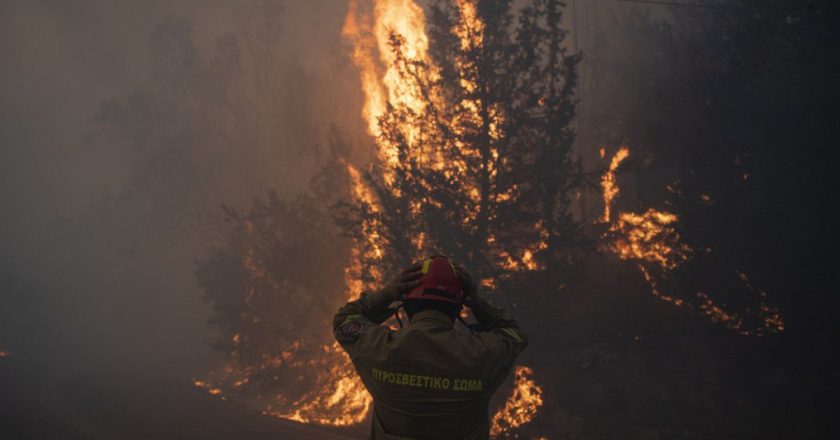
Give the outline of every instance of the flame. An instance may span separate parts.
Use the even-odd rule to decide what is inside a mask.
[[[0,351],[0,358],[4,358],[11,357],[11,353],[8,351]]]
[[[274,402],[263,409],[263,414],[305,423],[339,426],[352,426],[363,422],[368,417],[373,400],[354,369],[350,359],[337,343],[321,346],[320,355],[307,359],[297,359],[298,354],[305,347],[297,340],[278,356],[265,358],[255,371],[232,366],[227,377],[222,381],[238,388],[248,383],[250,374],[273,370],[284,363],[316,372],[311,389],[298,399],[290,402],[281,394],[274,396]],[[361,279],[361,261],[365,259],[377,261],[382,258],[384,245],[378,233],[378,224],[365,224],[363,229],[370,232],[354,240],[349,263],[343,272],[347,299],[352,300],[362,292],[365,286]],[[374,194],[364,183],[361,172],[354,166],[345,164],[350,178],[353,199],[363,202],[375,211],[379,209]],[[254,264],[253,259],[246,254],[243,264],[254,278],[265,275],[264,269]],[[239,342],[239,334],[233,336],[234,346]],[[379,280],[379,273],[373,272],[374,282]],[[211,389],[207,390],[212,394],[217,394]]]
[[[619,192],[619,187],[617,186],[615,174],[617,169],[624,160],[629,157],[630,151],[628,147],[622,146],[612,158],[608,169],[602,177],[601,182],[603,192],[604,204],[604,211],[600,221],[607,224],[610,220],[610,209],[612,204]],[[601,148],[600,153],[601,158],[605,157],[606,152],[604,148]]]
[[[380,232],[381,228],[381,223],[373,220],[367,220],[362,226],[362,230],[365,231],[364,238],[365,246],[361,246],[357,238],[354,247],[354,255],[361,253],[360,249],[367,249],[365,256],[372,258],[374,260],[381,260],[384,254],[383,250],[384,246]],[[351,179],[352,197],[357,201],[363,202],[366,205],[374,212],[379,212],[378,201],[370,188],[366,186],[358,169],[351,164],[347,164],[347,169]],[[360,292],[363,286],[358,283],[354,280],[345,278],[348,283],[348,295],[353,295],[353,292]],[[357,267],[361,266],[361,262],[351,262],[351,266]],[[376,274],[375,277],[378,281],[380,277]],[[351,290],[355,288],[359,290]]]
[[[322,387],[317,387],[292,404],[293,411],[279,411],[267,410],[267,414],[304,423],[314,423],[337,426],[346,426],[358,424],[365,420],[372,403],[372,399],[356,373],[349,359],[337,343],[324,347],[324,356],[311,362],[311,366],[318,367],[322,372],[318,378],[318,382],[322,383]]]
[[[548,242],[549,234],[541,220],[535,226],[538,236],[537,240],[524,248],[515,256],[506,251],[501,251],[499,255],[501,259],[499,266],[504,269],[512,271],[533,271],[543,269],[543,265],[537,260],[536,255],[539,252],[548,249]],[[491,236],[489,241],[494,242],[496,238]]]
[[[698,292],[699,308],[702,313],[714,322],[719,323],[732,330],[744,336],[763,336],[769,333],[778,333],[784,331],[785,326],[784,321],[778,309],[766,303],[767,293],[762,291],[757,293],[760,299],[757,312],[756,313],[760,320],[760,325],[751,329],[745,326],[743,317],[736,313],[728,312],[722,307],[718,305],[704,292]],[[755,288],[750,281],[747,274],[740,272],[736,272],[738,276],[744,284],[748,290],[754,293],[757,292]]]
[[[442,160],[441,145],[436,149],[421,141],[421,135],[434,139],[442,124],[456,136],[454,144],[466,157],[481,154],[462,142],[468,131],[486,124],[491,141],[485,157],[490,180],[497,179],[500,166],[505,164],[495,143],[503,136],[504,116],[500,109],[472,97],[477,89],[478,66],[470,56],[457,55],[454,64],[463,92],[459,102],[445,104],[436,87],[430,87],[439,77],[438,68],[428,54],[429,40],[426,34],[424,11],[412,0],[352,0],[341,34],[352,45],[352,58],[360,72],[361,89],[364,93],[362,116],[367,124],[368,132],[376,139],[377,159],[383,166],[383,177],[393,195],[399,196],[399,189],[393,186],[394,168],[399,165],[400,147],[407,147],[407,154],[420,165],[443,171],[444,176],[463,175],[467,167],[465,158],[454,159],[447,163]],[[464,54],[479,51],[483,43],[485,26],[479,16],[475,0],[455,0],[458,16],[451,30],[458,39]],[[510,271],[525,271],[541,269],[537,256],[548,247],[547,241],[548,233],[542,224],[535,224],[539,235],[534,241],[515,251],[497,250],[501,268]],[[480,190],[477,182],[461,179],[463,190],[477,208],[463,215],[462,222],[467,226],[480,215],[482,197],[489,197]],[[381,225],[369,220],[362,228],[368,236],[364,256],[373,251],[376,260],[382,259]],[[355,197],[370,207],[376,207],[376,200],[364,187],[357,170],[351,169]],[[386,116],[389,108],[402,115],[395,129],[392,124],[387,128],[399,131],[399,143],[383,133],[382,119]],[[511,186],[492,196],[493,203],[513,202],[518,195],[516,186]],[[410,240],[420,254],[427,243],[427,236]],[[422,115],[434,113],[437,124],[428,125]],[[415,214],[421,209],[420,201],[414,201],[409,210]],[[451,113],[444,110],[453,106],[467,111]],[[486,108],[488,121],[484,121],[480,115],[480,108]],[[491,234],[487,242],[495,241]]]
[[[694,258],[695,250],[683,242],[676,228],[680,219],[676,214],[651,208],[643,213],[620,212],[603,237],[605,241],[603,248],[613,253],[623,260],[634,261],[650,288],[652,294],[664,301],[679,307],[686,306],[695,308],[713,322],[718,323],[744,336],[763,336],[769,333],[776,333],[784,331],[784,322],[778,309],[767,304],[767,292],[759,291],[751,284],[747,274],[736,272],[747,291],[758,298],[758,309],[752,313],[759,319],[759,324],[751,328],[746,325],[743,317],[718,304],[705,292],[696,292],[697,304],[692,306],[686,300],[664,293],[660,287],[661,281],[669,278],[673,271]],[[615,177],[616,168],[631,154],[629,148],[621,147],[611,160],[609,168],[602,177],[602,184],[604,203],[604,214],[599,220],[605,223],[611,222],[610,208],[619,192]],[[700,194],[700,200],[706,205],[714,203],[708,194]],[[679,195],[679,189],[669,186],[669,191]],[[602,148],[600,154],[603,159],[606,151]],[[706,249],[706,253],[711,253],[711,249]]]
[[[410,110],[414,113],[421,113],[426,105],[422,93],[415,84],[403,81],[399,57],[428,63],[428,40],[425,30],[425,17],[422,9],[413,0],[376,0],[373,5],[362,8],[358,0],[351,0],[349,9],[342,32],[343,37],[353,45],[352,57],[360,72],[361,86],[365,96],[362,113],[367,123],[369,134],[378,139],[382,133],[379,122],[389,107]],[[383,143],[379,143],[379,158],[392,167],[398,163],[396,148],[387,148]],[[406,127],[410,145],[417,138],[419,127]],[[393,45],[398,45],[397,51]]]
[[[493,417],[491,423],[491,436],[497,437],[523,425],[533,420],[543,403],[543,391],[532,378],[534,372],[527,366],[516,366],[515,371],[514,388],[504,405]]]
[[[453,30],[455,35],[459,38],[461,44],[461,48],[465,50],[471,50],[481,46],[484,38],[484,24],[478,16],[475,1],[463,0],[455,0],[460,13],[460,19]],[[473,90],[472,88],[467,90]]]
[[[650,209],[642,214],[621,212],[616,222],[610,226],[610,230],[617,238],[608,245],[621,259],[627,260],[644,261],[657,264],[662,269],[668,271],[675,269],[681,263],[689,259],[692,249],[687,245],[681,242],[679,233],[673,227],[678,221],[678,217],[672,213]]]
[[[353,369],[350,359],[337,343],[325,344],[315,350],[300,341],[296,341],[276,354],[263,354],[260,362],[255,365],[240,362],[241,356],[239,351],[244,338],[238,332],[231,337],[231,350],[227,364],[221,371],[213,373],[207,379],[194,379],[193,384],[222,399],[226,398],[225,394],[239,392],[254,379],[275,373],[282,366],[303,370],[315,375],[308,391],[291,403],[281,391],[277,391],[268,404],[260,402],[263,414],[308,423],[315,423],[342,426],[352,425],[364,422],[373,401]],[[244,295],[246,307],[254,307],[253,301],[256,285],[267,282],[275,290],[281,289],[258,258],[256,250],[247,244],[241,256],[241,266],[249,276]],[[361,282],[351,266],[344,269],[347,298],[361,291]],[[360,173],[355,168],[347,167],[354,186],[354,197],[372,200],[372,196],[361,183]],[[246,221],[245,228],[248,233],[254,230],[253,225]],[[358,254],[352,252],[354,262]],[[377,238],[372,236],[373,244]]]
[[[302,368],[317,372],[310,390],[293,402],[289,402],[285,395],[279,392],[271,398],[271,402],[263,405],[262,414],[307,423],[313,423],[338,426],[349,426],[359,424],[366,419],[372,403],[372,399],[353,369],[352,363],[337,343],[321,346],[321,355],[306,360],[297,358],[301,345],[297,343],[277,357],[265,357],[262,363],[254,367],[239,365],[233,358],[217,377],[212,377],[206,380],[193,379],[193,386],[205,389],[209,394],[225,399],[225,393],[236,391],[249,383],[251,377],[258,377],[274,371],[283,364],[298,368]]]
[[[424,11],[412,0],[352,0],[344,25],[342,34],[352,47],[352,58],[360,72],[361,89],[364,93],[362,116],[367,124],[368,132],[375,138],[378,161],[383,164],[383,177],[396,197],[400,190],[392,186],[395,166],[399,165],[399,147],[407,147],[407,153],[419,165],[442,171],[445,176],[463,175],[467,167],[466,158],[457,158],[446,162],[442,160],[442,146],[430,147],[436,142],[422,142],[421,137],[435,139],[442,125],[455,135],[454,145],[467,157],[481,154],[462,141],[468,132],[486,124],[490,142],[485,160],[489,177],[493,182],[498,178],[499,168],[505,164],[495,143],[503,137],[504,116],[499,108],[472,97],[477,90],[478,67],[474,59],[464,55],[456,55],[454,65],[462,92],[459,102],[445,103],[434,84],[439,78],[439,70],[428,54],[429,40],[426,34]],[[480,51],[484,38],[485,26],[479,16],[475,0],[455,0],[458,15],[450,32],[458,39],[464,54]],[[540,251],[547,249],[547,231],[538,223],[539,238],[511,255],[509,251],[498,250],[502,269],[514,271],[538,270],[540,266],[536,257]],[[462,178],[461,183],[464,192],[477,207],[462,217],[463,225],[469,225],[479,214],[482,198],[487,196],[476,183]],[[396,128],[404,145],[383,134],[382,118],[387,116],[388,109],[392,109],[401,115]],[[514,202],[518,195],[516,186],[511,186],[491,196],[494,203]],[[376,206],[371,197],[359,194],[357,198],[370,206]],[[411,240],[419,252],[426,243],[426,238]],[[378,235],[376,224],[365,224],[364,231]],[[434,114],[435,123],[430,125],[422,116]],[[410,212],[420,212],[420,202],[415,200]],[[453,113],[446,110],[453,107],[466,110]],[[479,115],[482,108],[487,112],[486,121]],[[395,130],[392,123],[388,130]],[[354,182],[354,189],[361,185]]]

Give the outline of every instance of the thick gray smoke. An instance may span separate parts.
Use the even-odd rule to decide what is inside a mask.
[[[304,190],[324,151],[332,123],[349,136],[362,136],[358,84],[339,36],[346,3],[333,1],[173,1],[112,2],[111,1],[13,1],[0,4],[0,212],[0,348],[20,356],[113,366],[176,369],[188,374],[214,357],[208,346],[207,312],[194,278],[194,259],[217,239],[222,204],[243,207],[262,191],[275,188],[281,196]]]

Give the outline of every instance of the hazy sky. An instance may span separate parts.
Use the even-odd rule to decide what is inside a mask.
[[[85,207],[85,202],[113,189],[103,185],[114,170],[100,168],[104,159],[85,145],[84,135],[91,130],[90,118],[101,100],[127,93],[131,85],[140,80],[147,62],[146,49],[149,34],[156,22],[170,15],[185,17],[192,24],[196,43],[207,51],[216,35],[233,30],[237,16],[242,14],[241,1],[166,1],[120,2],[81,0],[77,1],[11,1],[0,3],[0,57],[3,63],[0,75],[0,206],[7,214],[0,237],[30,241],[36,238],[25,234],[37,232],[32,225],[57,215],[72,215]],[[307,68],[327,72],[342,50],[337,39],[346,2],[336,0],[287,2],[287,47],[291,53],[306,54],[297,59]]]
[[[168,358],[189,367],[210,354],[206,346],[208,312],[201,302],[193,271],[198,244],[190,243],[167,248],[148,244],[141,224],[96,231],[90,229],[108,223],[96,206],[123,189],[131,168],[124,149],[100,143],[92,117],[103,100],[126,95],[144,79],[148,63],[147,44],[154,25],[170,15],[186,19],[192,28],[194,41],[204,56],[209,58],[216,35],[240,30],[246,2],[206,0],[112,2],[108,1],[12,1],[0,2],[0,213],[0,265],[27,282],[26,291],[13,301],[22,311],[11,319],[19,325],[48,328],[52,346],[90,349],[89,357]],[[358,102],[335,98],[356,85],[343,54],[340,32],[346,1],[286,1],[286,27],[281,44],[288,60],[300,65],[311,77],[318,79],[313,109],[322,127],[337,119],[360,127]],[[10,338],[27,338],[24,333]],[[44,332],[34,332],[35,340]]]

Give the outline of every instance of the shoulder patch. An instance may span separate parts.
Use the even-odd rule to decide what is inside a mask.
[[[342,325],[339,329],[343,337],[347,337],[351,336],[355,334],[362,328],[362,324],[357,321],[351,321]]]

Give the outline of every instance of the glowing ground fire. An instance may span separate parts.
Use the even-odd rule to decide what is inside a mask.
[[[533,372],[529,367],[519,366],[515,368],[514,379],[514,390],[504,405],[493,417],[491,423],[491,436],[497,436],[516,428],[532,420],[543,403],[542,390],[532,378]]]
[[[609,167],[601,179],[604,203],[604,214],[598,221],[609,224],[609,228],[602,238],[602,249],[617,255],[620,259],[634,262],[648,284],[652,294],[664,301],[680,307],[693,307],[715,323],[719,323],[743,336],[762,336],[772,333],[778,333],[784,331],[784,322],[778,310],[767,303],[767,293],[754,288],[747,275],[741,272],[736,272],[745,289],[758,299],[758,305],[753,313],[760,324],[751,327],[746,325],[743,317],[718,304],[705,292],[696,292],[697,304],[693,305],[676,295],[665,294],[660,286],[682,265],[691,262],[695,255],[695,250],[683,242],[677,229],[679,218],[676,214],[651,208],[643,213],[619,212],[614,221],[610,211],[619,191],[616,179],[616,172],[621,163],[630,156],[630,149],[622,146],[611,159]],[[709,203],[710,197],[704,194],[701,198],[705,203]],[[601,158],[605,159],[605,150],[601,148]]]

